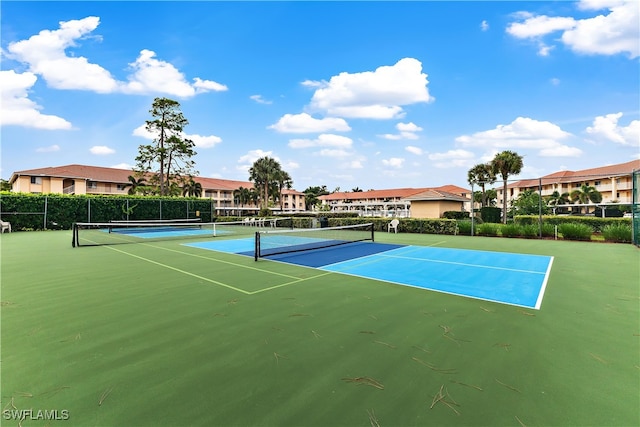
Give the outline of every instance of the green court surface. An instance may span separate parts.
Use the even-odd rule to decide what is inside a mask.
[[[554,256],[554,262],[540,311],[477,300],[308,268],[184,246],[189,240],[71,248],[71,231],[10,233],[1,235],[1,400],[4,425],[143,426],[499,426],[640,426],[640,251],[633,245],[432,235],[376,234],[377,242],[484,250]],[[69,420],[34,419],[39,411],[67,411]],[[28,416],[21,422],[10,418],[11,413]]]

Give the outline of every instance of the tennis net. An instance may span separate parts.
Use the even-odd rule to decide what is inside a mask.
[[[260,218],[252,220],[224,222],[212,222],[208,223],[179,221],[130,222],[84,223],[74,223],[72,231],[72,247],[93,246],[148,242],[166,240],[188,239],[218,237],[252,236],[258,230],[266,228],[273,229],[284,226],[289,223],[290,218],[277,218],[265,219]]]
[[[255,232],[255,260],[257,261],[259,258],[288,253],[312,250],[365,241],[374,241],[374,228],[372,223],[322,228],[279,230],[263,230]]]

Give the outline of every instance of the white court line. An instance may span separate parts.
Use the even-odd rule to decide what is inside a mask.
[[[542,300],[543,299],[547,284],[550,274],[552,265],[554,260],[554,256],[551,256],[550,259],[543,283],[540,289],[540,291],[535,305],[535,309],[539,310],[541,306]]]
[[[516,269],[483,265],[463,263],[459,262],[449,261],[437,260],[426,258],[420,258],[401,256],[391,255],[387,255],[383,253],[377,254],[382,257],[405,259],[438,263],[465,266],[479,268],[500,270],[516,272],[534,274],[546,274],[546,272],[535,271]]]

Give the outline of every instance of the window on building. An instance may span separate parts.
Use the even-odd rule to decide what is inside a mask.
[[[88,189],[97,189],[97,182],[93,181],[88,181],[87,186]]]
[[[38,177],[32,176],[30,179],[31,184],[41,185],[42,183],[42,177]]]
[[[123,184],[117,184],[117,190],[122,191],[126,189],[127,185]]]
[[[599,186],[601,185],[601,181],[595,181],[594,184],[594,186]]]

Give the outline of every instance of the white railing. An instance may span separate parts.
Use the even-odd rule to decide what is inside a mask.
[[[63,194],[71,194],[75,193],[75,185],[70,185],[70,186],[63,188]]]

